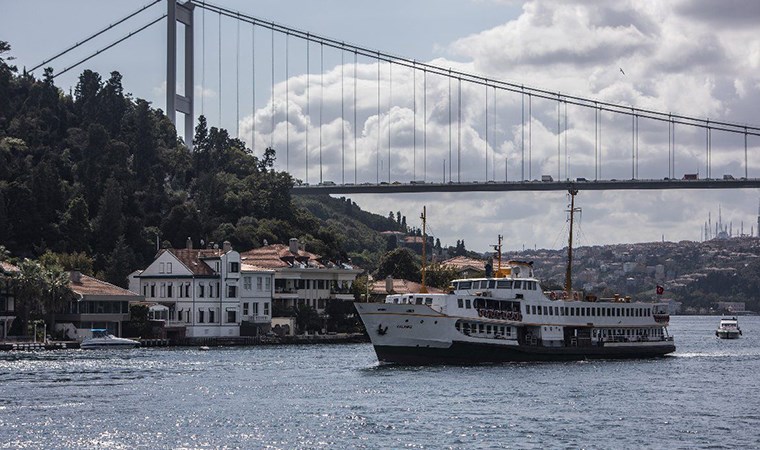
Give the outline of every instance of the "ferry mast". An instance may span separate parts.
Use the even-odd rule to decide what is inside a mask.
[[[423,206],[423,211],[420,217],[422,221],[423,230],[423,234],[422,253],[422,272],[420,293],[428,293],[425,282],[426,268],[426,210],[426,206]]]
[[[574,211],[580,211],[580,208],[574,208],[574,199],[579,190],[570,188],[569,193],[571,197],[571,202],[569,211],[570,215],[570,225],[568,247],[568,259],[566,271],[565,286],[565,290],[568,299],[572,299],[572,260],[573,238]]]

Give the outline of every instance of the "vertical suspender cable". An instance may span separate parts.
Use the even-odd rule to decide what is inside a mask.
[[[274,148],[273,139],[274,141],[275,123],[275,51],[274,36],[275,38],[274,24],[272,24],[271,39],[271,107],[271,123],[270,144],[270,148]]]
[[[306,113],[305,136],[305,174],[306,182],[308,185],[309,179],[309,175],[308,171],[309,167],[309,130],[311,126],[310,107],[310,41],[307,34],[306,45]]]
[[[380,142],[380,121],[381,117],[380,113],[381,105],[380,93],[381,89],[380,82],[381,84],[380,75],[380,55],[378,51],[377,64],[377,116],[376,149],[376,183],[379,184],[380,156],[379,158]]]
[[[560,119],[561,103],[560,99],[560,95],[558,92],[557,97],[558,97],[557,106],[557,155],[558,170],[557,179],[560,180],[561,178],[561,140]]]
[[[635,179],[635,112],[633,108],[630,109],[632,109],[632,113],[631,117],[632,121],[631,127],[632,134],[631,139],[632,137],[632,174],[631,179]]]
[[[532,179],[532,117],[532,95],[528,93],[528,172],[529,174],[528,179]]]
[[[521,180],[525,182],[525,175],[524,177],[525,167],[525,107],[525,95],[523,90],[521,97]]]
[[[222,29],[221,22],[222,16],[220,12],[218,19],[218,90],[219,94],[218,103],[218,125],[220,129],[222,126],[222,44],[221,46]]]
[[[353,110],[354,116],[353,120],[354,136],[354,183],[358,185],[358,178],[357,180],[358,170],[358,150],[357,145],[358,141],[357,136],[358,123],[357,118],[357,77],[358,55],[355,49],[354,54],[354,84],[353,95],[354,105]]]
[[[461,183],[461,129],[462,107],[462,79],[458,77],[458,124],[457,128],[458,136],[458,159],[457,166],[458,178],[458,183]]]
[[[492,179],[496,182],[496,172],[495,168],[496,162],[496,154],[495,147],[493,152],[492,150],[492,170],[493,174]],[[497,92],[496,86],[493,86],[493,99],[492,110],[495,117],[497,112],[496,106]],[[496,134],[494,129],[492,132],[493,137],[492,142],[495,141]]]
[[[602,153],[603,155],[602,148],[602,116],[603,110],[600,109],[599,112],[599,159],[598,174],[598,178],[601,179],[602,177]]]
[[[205,18],[206,12],[205,7],[202,11],[201,37],[202,45],[202,71],[201,106],[201,115],[205,116],[204,109],[205,96],[204,93],[206,84],[205,77],[205,52],[206,48],[205,31]],[[203,2],[205,5],[205,0]]]
[[[451,69],[449,69],[448,84],[448,95],[449,99],[448,103],[449,111],[449,118],[448,122],[449,128],[449,182],[453,181],[452,180],[452,110],[451,87]]]
[[[240,75],[240,23],[241,23],[238,12],[238,18],[236,22],[236,90],[236,137],[240,139],[240,130],[239,126],[240,120],[240,93],[239,89]]]
[[[416,122],[417,118],[416,109],[416,69],[413,65],[412,69],[413,73],[413,176],[413,180],[417,180],[416,173]]]
[[[668,128],[668,140],[669,138],[668,147],[668,178],[672,178],[672,169],[671,165],[672,157],[672,118],[669,113]]]
[[[256,25],[251,24],[251,151],[255,150],[256,142]]]
[[[485,180],[488,181],[488,142],[489,144],[488,135],[488,112],[489,114],[488,105],[488,85],[486,82],[485,87]]]
[[[568,161],[569,161],[567,141],[568,136],[567,109],[567,102],[564,102],[564,135],[565,157],[565,176],[569,181]]]
[[[747,127],[745,126],[744,140],[745,160],[745,178],[748,178],[748,168],[747,147]],[[760,229],[759,228],[758,233],[760,233]]]
[[[286,172],[289,172],[289,33],[285,33],[285,94],[286,128]]]
[[[392,61],[389,60],[389,85],[388,108],[388,182],[391,183],[391,140],[392,118],[392,101],[393,103],[392,95],[393,91],[392,66]]]
[[[322,153],[322,132],[323,112],[324,90],[324,44],[320,42],[320,99],[319,114],[320,118],[319,125],[319,164],[320,168],[319,171],[320,175],[319,179],[320,185],[323,181]]]
[[[423,180],[426,181],[426,164],[427,142],[427,71],[423,68]],[[746,141],[746,133],[745,135],[745,143]],[[444,171],[445,174],[445,168]]]
[[[345,184],[345,124],[344,87],[344,79],[345,57],[345,51],[341,50],[341,174],[342,184]]]

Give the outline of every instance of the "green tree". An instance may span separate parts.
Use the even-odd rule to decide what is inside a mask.
[[[392,278],[403,279],[418,282],[421,280],[420,267],[415,254],[409,248],[397,248],[381,257],[375,279],[383,279],[390,275]]]

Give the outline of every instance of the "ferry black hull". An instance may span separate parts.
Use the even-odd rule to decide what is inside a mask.
[[[451,346],[447,348],[389,346],[374,345],[379,362],[416,365],[439,364],[467,364],[490,363],[547,361],[573,361],[591,359],[632,359],[661,357],[675,351],[675,345],[671,342],[665,342],[661,345],[649,346],[643,348],[621,347],[547,347],[494,345],[463,342],[453,342]]]

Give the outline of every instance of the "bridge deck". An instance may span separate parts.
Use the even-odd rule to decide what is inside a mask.
[[[654,190],[677,189],[727,189],[760,188],[760,178],[726,180],[722,179],[683,180],[624,180],[582,181],[572,180],[543,182],[545,181],[481,182],[417,183],[413,184],[397,183],[385,183],[341,184],[303,185],[294,186],[291,192],[296,195],[327,194],[421,193],[432,192],[477,192],[500,191],[566,191],[571,189],[584,190]]]

